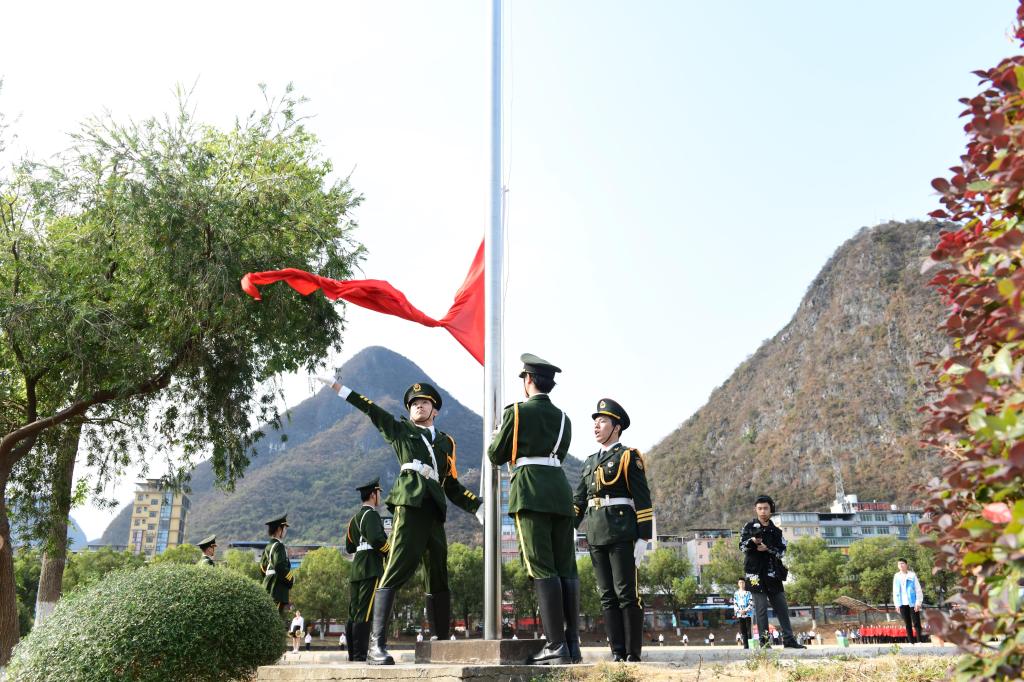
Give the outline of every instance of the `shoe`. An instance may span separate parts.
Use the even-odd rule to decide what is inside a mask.
[[[625,657],[619,654],[613,654],[613,658],[612,661],[617,663],[621,662],[625,662]]]
[[[386,651],[387,628],[397,591],[393,588],[381,588],[376,591],[374,598],[373,613],[367,655],[367,663],[374,665],[394,665],[394,658]]]
[[[626,662],[641,662],[641,661],[640,657],[631,653],[627,655]]]
[[[612,654],[614,662],[624,662],[626,657],[625,634],[623,612],[618,607],[603,610],[605,628]]]
[[[806,649],[807,647],[801,644],[791,637],[790,639],[785,639],[783,643],[783,647],[789,649]]]
[[[571,663],[576,664],[582,663],[582,656],[579,633],[580,589],[580,584],[578,579],[561,578],[562,589],[563,611],[565,623],[565,641],[570,654]]]
[[[644,613],[642,607],[638,606],[634,606],[623,609],[625,628],[625,647],[627,654],[626,661],[640,662],[641,658],[643,635]]]
[[[770,639],[766,638],[759,638],[760,649],[771,649],[772,645]]]
[[[571,661],[571,656],[564,640],[565,632],[561,577],[535,579],[534,584],[546,642],[542,650],[537,654],[528,658],[527,665],[568,665]]]

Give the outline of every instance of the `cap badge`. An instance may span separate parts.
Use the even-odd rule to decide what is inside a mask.
[[[421,384],[417,383],[413,385],[413,391],[418,392],[422,390]]]
[[[601,402],[600,400],[599,407],[601,409],[606,409],[606,402],[602,400]]]

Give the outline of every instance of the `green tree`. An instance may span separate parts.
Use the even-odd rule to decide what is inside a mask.
[[[679,608],[684,608],[692,605],[698,590],[698,584],[697,579],[693,576],[687,576],[684,578],[677,578],[672,581],[672,593],[674,602]]]
[[[592,620],[602,615],[602,607],[592,560],[588,557],[583,557],[577,560],[577,566],[580,584],[580,608],[585,620],[584,629],[590,631],[592,624]]]
[[[294,585],[290,593],[290,599],[295,608],[304,612],[308,621],[319,620],[321,631],[325,633],[329,619],[345,620],[348,614],[350,561],[345,560],[337,548],[323,547],[307,554],[302,560],[300,567],[295,570]]]
[[[48,433],[85,420],[91,426],[80,450],[96,468],[95,492],[129,463],[165,455],[174,463],[168,481],[181,484],[198,458],[209,456],[217,481],[228,489],[245,468],[254,442],[263,434],[251,431],[252,422],[280,425],[270,377],[279,372],[316,369],[329,349],[341,349],[342,310],[322,297],[303,298],[285,288],[270,292],[256,305],[238,289],[245,271],[294,266],[335,278],[349,277],[362,252],[352,241],[348,211],[360,201],[344,178],[331,180],[332,167],[296,112],[298,100],[288,94],[261,114],[242,119],[226,131],[198,123],[184,97],[173,115],[124,125],[106,117],[86,122],[75,136],[73,148],[51,165],[25,166],[0,206],[0,251],[12,257],[0,259],[0,372],[6,383],[0,440],[0,587],[0,665],[6,662],[17,639],[7,509],[8,483],[21,472],[30,476],[14,485],[20,490],[60,498],[37,474],[44,466],[20,467]]]
[[[825,607],[841,595],[844,584],[843,572],[845,557],[839,552],[829,548],[824,538],[816,537],[804,537],[789,543],[786,552],[786,564],[790,571],[791,582],[787,584],[786,589],[791,603],[821,607],[823,621],[828,623]]]
[[[33,614],[41,567],[40,555],[38,551],[27,547],[20,547],[17,551],[14,558],[14,570],[20,635],[24,636],[32,628],[34,620]]]
[[[231,570],[257,581],[262,581],[262,574],[259,567],[258,560],[252,552],[236,549],[228,549],[224,554],[220,564],[224,569]]]
[[[744,577],[744,557],[738,546],[738,540],[733,538],[720,538],[715,541],[710,550],[709,557],[709,563],[701,569],[701,585],[705,591],[733,589],[739,579]]]
[[[535,632],[537,631],[538,605],[532,581],[521,561],[511,561],[502,565],[502,586],[506,594],[505,599],[511,604],[515,629],[519,630],[519,619],[529,617],[533,619]]]
[[[131,553],[127,551],[117,552],[108,547],[104,547],[97,550],[84,551],[69,555],[65,567],[63,579],[63,588],[65,593],[100,580],[107,574],[115,570],[142,568],[145,564],[144,555]]]
[[[687,559],[666,548],[660,548],[648,554],[647,559],[640,567],[638,572],[641,591],[647,594],[663,596],[673,614],[677,614],[680,609],[687,605],[678,599],[674,588],[677,580],[685,583],[686,579],[691,576],[691,565]],[[685,596],[688,585],[681,585],[680,595]]]
[[[851,544],[843,573],[846,584],[850,586],[855,597],[869,603],[886,604],[891,602],[892,590],[892,577],[897,568],[897,560],[907,552],[908,547],[893,536],[867,537]]]
[[[193,564],[197,563],[202,555],[202,551],[197,547],[188,543],[164,550],[161,554],[154,556],[150,563],[155,564],[166,563],[189,564]]]
[[[483,610],[483,586],[484,567],[482,546],[472,549],[460,543],[455,543],[449,546],[448,559],[449,586],[452,597],[453,612],[462,616],[468,632],[471,632],[470,616],[478,614]]]

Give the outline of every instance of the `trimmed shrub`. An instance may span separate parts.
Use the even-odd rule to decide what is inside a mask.
[[[247,679],[261,665],[273,664],[285,651],[284,626],[271,599],[255,582],[230,571],[207,567],[166,564],[108,574],[103,580],[69,594],[60,601],[52,616],[18,645],[7,671],[9,682],[106,682],[120,680],[164,682],[168,680],[202,682]]]

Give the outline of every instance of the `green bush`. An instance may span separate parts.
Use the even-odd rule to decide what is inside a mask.
[[[270,597],[255,582],[230,571],[207,567],[166,564],[141,569],[113,572],[100,581],[67,595],[59,602],[53,615],[18,645],[7,671],[9,682],[107,682],[121,680],[164,682],[168,680],[204,682],[246,679],[261,665],[273,664],[284,652],[284,626]]]

